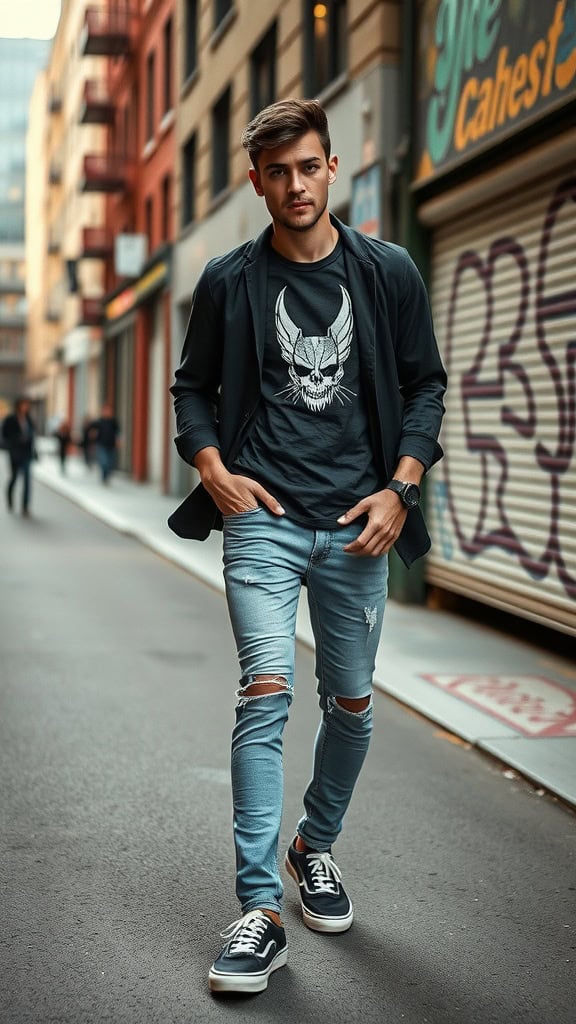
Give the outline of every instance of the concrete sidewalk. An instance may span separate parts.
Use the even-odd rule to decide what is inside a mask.
[[[541,787],[576,807],[576,664],[456,615],[388,601],[376,667],[375,683],[379,688],[472,745],[481,749]],[[55,456],[46,450],[34,468],[35,479],[51,487],[115,529],[133,537],[218,590],[223,590],[221,563],[221,534],[213,534],[202,544],[177,538],[165,524],[179,499],[159,494],[154,486],[137,484],[117,473],[108,487],[102,486],[96,469],[89,471],[76,456],[69,457],[66,474],[62,475]],[[313,643],[305,599],[299,607],[297,633],[301,642]],[[33,512],[41,517],[41,492],[33,500]]]

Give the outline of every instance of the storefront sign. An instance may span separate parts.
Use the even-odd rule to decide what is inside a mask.
[[[148,237],[143,234],[135,234],[121,233],[115,236],[114,248],[115,273],[121,277],[137,277],[141,272],[146,260],[148,245]]]
[[[116,320],[124,315],[141,302],[152,292],[161,286],[169,277],[169,266],[167,262],[161,261],[153,266],[142,278],[121,292],[105,306],[105,317],[108,322]]]
[[[576,99],[576,0],[419,0],[417,67],[420,75],[416,113],[417,131],[414,177],[416,186],[426,182],[519,130],[548,112]]]
[[[382,176],[380,163],[376,163],[356,174],[352,179],[350,218],[350,226],[369,236],[377,238],[382,237]]]

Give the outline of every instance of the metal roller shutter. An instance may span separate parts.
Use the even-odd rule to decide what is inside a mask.
[[[427,565],[427,581],[576,635],[576,167],[573,163],[530,180],[506,194],[484,199],[481,205],[438,227],[434,235],[431,298],[437,336],[449,376],[446,414],[441,438],[446,458],[429,474],[428,517],[434,544]]]

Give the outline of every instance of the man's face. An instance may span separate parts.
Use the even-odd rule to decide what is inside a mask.
[[[317,133],[310,131],[296,140],[276,148],[263,150],[258,161],[258,168],[250,170],[249,175],[257,194],[264,197],[269,212],[274,222],[290,230],[301,232],[311,230],[319,220],[327,207],[329,185],[335,180],[338,162],[337,157],[333,156],[327,160]]]

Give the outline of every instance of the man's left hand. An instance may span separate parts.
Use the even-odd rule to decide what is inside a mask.
[[[397,494],[392,491],[385,489],[363,499],[341,516],[337,521],[342,525],[347,525],[362,515],[367,515],[368,521],[365,527],[356,540],[344,547],[344,551],[354,555],[375,557],[387,553],[398,538],[406,520],[407,510]]]

